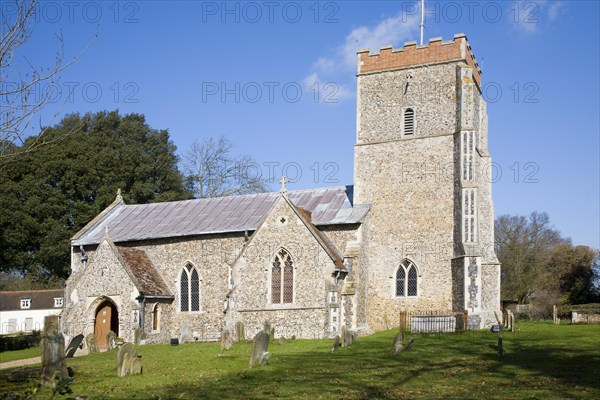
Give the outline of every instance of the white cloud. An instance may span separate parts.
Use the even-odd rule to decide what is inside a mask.
[[[553,1],[550,5],[548,9],[548,15],[549,21],[553,21],[557,19],[560,15],[565,5],[564,2],[560,1]]]
[[[525,33],[535,33],[540,32],[542,28],[557,20],[563,12],[565,4],[563,1],[557,1],[541,0],[533,1],[529,0],[527,1],[518,1],[511,3],[509,13],[511,22],[514,28]]]
[[[314,87],[316,82],[322,88],[329,83],[335,86],[327,86],[331,91],[336,90],[335,98],[341,100],[352,97],[354,93],[349,88],[350,84],[339,82],[349,75],[348,72],[357,69],[357,51],[364,48],[368,48],[373,52],[378,52],[381,47],[388,45],[398,46],[405,41],[412,40],[418,29],[420,16],[414,14],[408,15],[400,13],[382,20],[374,26],[363,26],[353,29],[346,37],[343,43],[336,47],[331,54],[320,57],[312,64],[309,74],[304,78],[303,82],[306,88]]]
[[[329,80],[323,80],[317,72],[313,72],[303,79],[303,86],[314,96],[318,96],[314,101],[318,103],[329,104],[334,104],[352,97],[354,96],[353,91],[345,84],[340,83],[339,81]]]

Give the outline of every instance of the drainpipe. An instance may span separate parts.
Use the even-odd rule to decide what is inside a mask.
[[[145,330],[145,309],[146,299],[145,297],[141,292],[137,299],[141,304],[140,316],[139,321],[140,327],[144,332]]]
[[[80,249],[81,255],[80,260],[83,266],[84,271],[85,269],[87,264],[88,258],[87,254],[84,249],[84,245],[80,245]]]

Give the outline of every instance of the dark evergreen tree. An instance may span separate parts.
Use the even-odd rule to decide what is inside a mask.
[[[65,279],[69,272],[69,239],[115,199],[117,190],[121,189],[126,203],[142,203],[186,199],[192,196],[185,190],[182,177],[177,167],[176,146],[170,141],[168,131],[149,128],[143,115],[133,114],[122,116],[115,111],[81,116],[77,114],[67,116],[58,125],[44,130],[44,140],[50,144],[20,155],[4,166],[0,178],[0,272],[19,272],[41,280]],[[37,137],[31,137],[22,146],[12,149],[16,152],[31,148],[31,142]]]

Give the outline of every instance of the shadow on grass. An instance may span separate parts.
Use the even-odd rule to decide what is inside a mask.
[[[497,339],[496,335],[483,332],[477,338],[466,335],[418,336],[412,349],[395,358],[387,356],[392,342],[393,332],[361,339],[353,346],[334,354],[326,351],[277,355],[277,347],[271,349],[273,356],[269,366],[221,375],[217,378],[191,384],[166,386],[155,394],[155,398],[227,398],[250,399],[275,398],[286,399],[309,398],[380,399],[451,397],[471,398],[484,396],[495,399],[499,396],[516,398],[529,397],[568,398],[587,396],[593,397],[600,394],[599,375],[600,358],[592,351],[582,351],[536,343],[536,337],[525,332],[508,339],[509,353],[500,359],[490,346]]]
[[[262,399],[267,398],[290,399],[306,398],[361,399],[442,398],[600,398],[599,376],[600,372],[600,337],[594,337],[594,329],[540,330],[533,326],[516,333],[505,333],[506,356],[499,358],[491,346],[496,343],[497,335],[483,331],[455,334],[433,335],[415,335],[415,345],[397,357],[388,356],[395,332],[391,331],[360,338],[353,346],[330,353],[331,341],[294,341],[279,345],[271,342],[269,349],[272,354],[270,365],[251,369],[247,367],[250,344],[236,344],[233,349],[221,354],[217,344],[187,345],[177,348],[155,346],[141,349],[143,355],[144,375],[118,379],[114,366],[116,354],[97,355],[75,362],[74,391],[89,398],[174,399],[218,398],[223,399]]]

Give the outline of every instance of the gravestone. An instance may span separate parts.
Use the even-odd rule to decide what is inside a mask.
[[[509,315],[510,321],[510,331],[514,333],[516,331],[516,327],[514,314],[513,314],[511,310]]]
[[[221,333],[221,351],[231,349],[233,345],[233,339],[231,333],[226,329],[224,327]]]
[[[401,353],[402,351],[407,350],[413,345],[414,341],[414,339],[410,339],[407,344],[403,344],[404,338],[403,332],[399,332],[394,338],[393,344],[389,354],[391,356],[395,356]]]
[[[498,325],[498,328],[496,332],[498,333],[497,352],[499,357],[500,357],[504,356],[505,352],[503,348],[503,331],[501,322],[498,315],[496,311],[494,311],[494,313],[497,323],[497,325],[492,326],[492,332],[494,332],[494,327]]]
[[[390,355],[393,356],[397,355],[397,354],[403,350],[403,338],[404,336],[402,332],[401,332],[396,335],[395,336],[393,341],[392,348],[390,351]]]
[[[94,333],[91,333],[86,336],[86,344],[88,348],[88,352],[91,353],[95,353],[99,352],[96,337]]]
[[[263,331],[268,334],[270,334],[271,330],[271,324],[269,320],[265,321],[263,327]]]
[[[118,376],[121,377],[129,375],[142,374],[142,368],[141,355],[138,354],[136,347],[133,343],[125,343],[119,350],[117,362],[117,368]]]
[[[108,349],[111,350],[117,347],[117,336],[115,332],[111,331],[109,331],[107,335],[107,339]]]
[[[355,340],[357,336],[357,332],[348,329],[344,326],[342,326],[341,333],[341,341],[342,347],[347,347],[352,345]]]
[[[79,334],[72,339],[67,347],[66,354],[66,358],[72,358],[84,339],[84,335],[83,334]]]
[[[146,335],[144,331],[139,327],[135,327],[134,330],[134,343],[135,345],[139,345],[140,344],[142,340],[146,339]]]
[[[383,321],[385,326],[386,331],[387,330],[391,329],[391,325],[387,313],[385,313],[383,317]]]
[[[253,342],[249,365],[252,367],[258,364],[263,365],[267,365],[271,354],[267,352],[270,338],[270,335],[263,330],[258,332],[255,336]]]
[[[337,352],[340,346],[340,336],[336,336],[334,340],[333,345],[331,351],[333,352]]]
[[[58,316],[53,315],[44,317],[44,329],[42,333],[40,342],[42,370],[41,376],[42,384],[46,386],[52,386],[55,381],[68,377],[68,371],[66,366],[64,337],[58,328]]]
[[[237,342],[241,342],[245,341],[245,328],[243,322],[239,321],[235,323],[235,339]]]
[[[179,339],[179,343],[183,344],[184,343],[190,339],[189,329],[190,328],[186,325],[182,327],[181,332]]]

